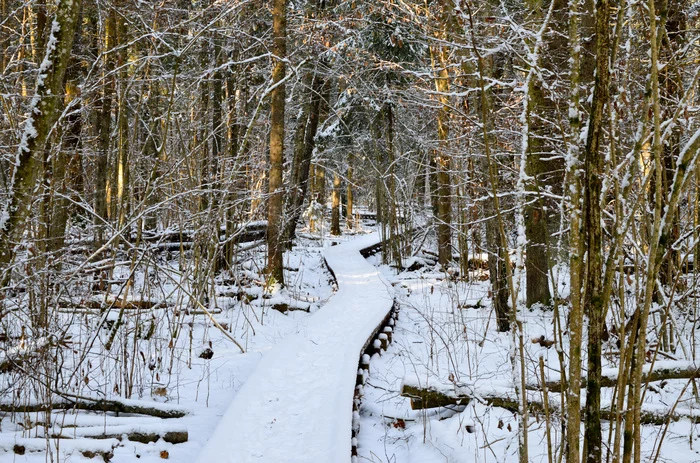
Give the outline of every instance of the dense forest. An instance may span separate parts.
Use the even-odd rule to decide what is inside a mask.
[[[425,302],[443,286],[453,292],[450,321],[421,317],[434,334],[451,322],[463,327],[464,343],[472,343],[463,314],[470,287],[485,293],[467,305],[480,311],[481,335],[502,343],[508,395],[466,394],[457,387],[465,373],[452,359],[439,375],[449,387],[402,384],[412,400],[470,400],[505,410],[515,417],[512,445],[492,461],[694,461],[698,401],[697,333],[700,244],[700,85],[699,4],[685,0],[429,0],[306,0],[0,0],[0,414],[14,424],[0,427],[0,459],[29,455],[32,447],[1,436],[9,431],[46,442],[33,451],[44,461],[61,461],[53,418],[58,410],[163,415],[167,408],[148,408],[148,398],[169,402],[186,369],[205,364],[199,383],[212,375],[207,362],[222,343],[243,354],[279,320],[318,310],[333,292],[336,269],[322,258],[323,249],[376,227],[379,231],[377,264],[399,281],[423,272]],[[665,436],[684,436],[682,451],[662,452]],[[403,461],[363,455],[361,431],[357,461]],[[545,431],[530,428],[546,419],[546,443],[531,441]],[[531,450],[538,444],[547,449],[536,459]],[[391,431],[407,426],[403,418]]]

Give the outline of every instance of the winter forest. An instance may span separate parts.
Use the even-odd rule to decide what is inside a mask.
[[[0,0],[0,461],[21,462],[384,463],[493,462],[680,463],[700,461],[700,270],[700,116],[700,2],[677,0]]]

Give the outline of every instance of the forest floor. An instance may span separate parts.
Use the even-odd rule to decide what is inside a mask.
[[[394,329],[394,341],[383,354],[373,356],[360,413],[359,462],[409,463],[518,462],[518,422],[513,412],[488,404],[484,397],[498,396],[515,398],[513,363],[515,341],[512,334],[495,332],[495,315],[490,303],[488,274],[478,269],[466,279],[455,279],[429,265],[417,271],[396,272],[395,268],[380,265],[385,278],[397,288],[396,295],[400,304],[400,316]],[[676,379],[651,382],[645,395],[644,410],[657,412],[665,424],[643,426],[642,461],[700,462],[700,428],[688,418],[667,422],[665,418],[672,407],[687,416],[698,416],[700,409],[693,379]],[[521,309],[519,315],[523,325],[528,383],[533,387],[528,396],[531,402],[543,403],[541,358],[546,382],[560,380],[560,361],[556,348],[552,347],[554,319],[552,310]],[[528,431],[529,462],[560,461],[562,449],[562,414],[553,409],[548,419],[542,412],[530,416]],[[444,392],[470,395],[482,399],[445,408],[411,410],[411,400],[400,395],[404,384],[435,388]],[[693,342],[679,348],[676,359],[656,360],[655,367],[684,367],[694,364],[684,359],[692,357]],[[613,376],[618,371],[619,353],[612,336],[604,345],[605,364],[604,373]],[[614,388],[603,388],[602,408],[609,407],[613,398]],[[560,295],[567,296],[566,279],[563,272],[558,281]],[[561,403],[560,394],[549,390],[549,400],[553,407]],[[608,441],[609,421],[603,421],[603,442]],[[568,353],[568,341],[565,332],[563,352]],[[607,447],[602,455],[610,462],[611,456]],[[566,328],[566,319],[562,315],[560,322]],[[684,334],[694,336],[687,329]]]
[[[230,403],[269,350],[287,336],[305,330],[309,318],[334,295],[334,279],[323,262],[322,249],[329,244],[324,237],[307,235],[298,239],[297,246],[285,256],[285,274],[288,284],[284,290],[266,287],[261,272],[265,260],[264,245],[240,253],[236,275],[219,275],[213,285],[208,310],[212,318],[189,300],[195,281],[190,277],[177,252],[159,261],[158,266],[135,274],[130,301],[159,300],[162,306],[146,310],[126,310],[110,351],[105,348],[119,313],[118,308],[107,311],[107,323],[101,323],[102,312],[85,310],[85,314],[58,314],[70,340],[70,349],[62,349],[63,361],[58,375],[64,385],[61,395],[106,399],[167,411],[183,411],[184,417],[166,419],[142,414],[83,411],[24,412],[0,415],[0,461],[37,463],[49,461],[64,462],[102,461],[107,458],[114,462],[196,461]],[[43,402],[45,391],[39,385],[41,377],[21,368],[0,374],[2,396],[19,409]],[[167,443],[163,438],[167,432],[188,432],[185,443]],[[115,268],[114,280],[129,274],[126,265]],[[126,387],[131,389],[130,400],[122,400]],[[244,354],[231,339],[235,339],[244,349]],[[284,313],[272,307],[290,309]],[[158,440],[144,443],[135,439]],[[8,357],[11,351],[0,349]],[[214,319],[222,329],[216,329]]]
[[[376,270],[359,265],[339,278],[340,292],[334,292],[333,278],[323,262],[323,252],[333,243],[326,237],[301,234],[295,249],[286,254],[287,289],[266,288],[260,280],[265,248],[252,248],[242,255],[237,277],[222,275],[216,278],[208,315],[189,304],[185,274],[177,260],[162,260],[155,276],[145,271],[135,277],[133,297],[155,298],[154,279],[164,306],[125,315],[110,352],[104,349],[113,330],[104,328],[100,313],[60,314],[71,336],[70,349],[64,349],[59,377],[64,385],[57,398],[80,397],[116,399],[131,393],[126,405],[148,406],[164,412],[183,411],[185,416],[167,419],[143,414],[79,411],[28,412],[2,415],[0,422],[0,461],[36,463],[50,461],[70,462],[101,461],[107,456],[114,462],[161,461],[194,462],[204,454],[212,457],[207,461],[225,461],[231,455],[229,444],[243,445],[242,438],[255,441],[255,434],[243,433],[227,442],[220,441],[237,421],[237,395],[248,385],[248,392],[238,397],[239,402],[255,399],[255,390],[263,390],[264,357],[277,358],[300,338],[319,329],[323,307],[347,310],[355,296],[343,293],[343,279],[360,272],[363,278]],[[420,262],[422,269],[398,272],[375,256],[367,260],[378,268],[383,292],[396,296],[401,310],[387,351],[372,355],[359,412],[358,463],[517,462],[518,422],[513,412],[476,400],[445,408],[412,411],[409,399],[400,395],[404,383],[477,396],[514,396],[513,334],[496,332],[486,273],[477,269],[464,280],[438,270],[428,253],[420,252],[411,263]],[[531,402],[542,402],[540,358],[546,381],[559,380],[560,362],[557,350],[547,343],[553,338],[553,312],[538,310],[521,310]],[[667,425],[644,426],[642,461],[700,462],[698,427],[686,417]],[[643,407],[663,415],[672,408],[688,416],[698,416],[695,382],[681,379],[650,383]],[[529,421],[529,460],[535,462],[557,461],[561,451],[561,415],[554,409],[550,415],[536,414]],[[248,425],[257,418],[268,421],[270,409],[282,417],[306,413],[318,431],[329,431],[335,417],[346,435],[350,410],[324,416],[321,422],[310,399],[286,397],[254,416],[241,416],[241,422]],[[29,375],[26,370],[0,373],[0,390],[16,405],[31,405],[42,401],[41,374]],[[301,442],[314,446],[315,439],[302,441],[297,434],[274,433],[251,444],[262,451],[252,461],[319,461],[312,453],[284,457],[284,453]],[[689,339],[672,357],[657,361],[657,365],[684,366],[694,357],[694,330],[679,323],[679,337]],[[613,339],[604,345],[607,373],[615,373],[618,364]],[[165,442],[184,430],[188,433],[185,443]],[[603,393],[603,407],[611,404],[613,391],[610,387]],[[292,368],[275,372],[281,378],[295,379]],[[347,355],[346,364],[356,369],[358,352]],[[566,297],[566,280],[562,277],[558,282],[561,297]],[[350,243],[368,239],[364,235],[342,237]],[[350,446],[350,438],[336,449],[345,455]],[[549,390],[550,402],[556,407],[560,395]],[[318,387],[308,375],[297,382]],[[119,311],[112,309],[105,317],[115,322]],[[328,338],[346,339],[342,333],[328,333]],[[117,277],[129,271],[128,266],[115,272]],[[308,358],[299,364],[313,369]],[[297,308],[283,313],[272,308]],[[337,375],[318,367],[319,374]],[[243,354],[231,338],[243,346]],[[276,435],[279,445],[268,439]],[[318,398],[333,402],[327,395]]]

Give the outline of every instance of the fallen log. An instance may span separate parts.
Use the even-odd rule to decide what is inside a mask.
[[[43,412],[53,410],[78,410],[132,414],[149,416],[167,419],[174,418],[180,418],[185,416],[189,413],[185,410],[159,405],[150,405],[131,400],[105,399],[94,399],[86,397],[60,394],[62,398],[49,404],[26,404],[20,405],[16,404],[0,403],[0,412],[11,413]]]
[[[400,395],[411,399],[411,409],[428,409],[469,404],[473,399],[491,406],[505,409],[515,414],[519,413],[520,402],[518,398],[506,395],[490,394],[473,394],[461,388],[457,390],[436,388],[432,386],[424,387],[403,383]],[[700,418],[700,411],[687,408],[670,409],[662,408],[641,410],[640,420],[642,424],[662,425],[669,421],[677,421],[683,418],[687,418],[694,422]],[[534,415],[543,415],[545,411],[544,403],[529,397],[528,402],[528,411]],[[601,419],[611,421],[616,417],[617,411],[606,408],[601,410]],[[561,415],[561,406],[558,402],[550,400],[548,405],[550,414]],[[583,412],[580,419],[585,419]]]
[[[145,405],[136,403],[131,401],[111,400],[102,399],[96,400],[87,398],[77,397],[70,398],[66,397],[66,410],[71,408],[90,411],[112,412],[117,414],[121,413],[145,415],[162,418],[179,418],[188,414],[185,411],[180,409],[169,408]]]
[[[55,449],[55,441],[50,441],[43,437],[34,437],[30,438],[18,437],[12,433],[8,433],[0,439],[0,455],[11,452],[18,455],[22,455],[34,453],[46,453],[48,448]],[[101,440],[88,441],[84,440],[78,441],[64,442],[61,448],[64,455],[79,453],[88,458],[101,457],[102,461],[109,462],[113,457],[113,449],[120,444],[117,439]]]
[[[81,433],[79,436],[75,437],[61,433],[53,433],[50,437],[56,439],[66,439],[85,438],[101,440],[106,439],[116,439],[121,441],[125,435],[129,441],[147,444],[158,441],[162,438],[166,442],[174,444],[184,443],[188,441],[188,431],[184,430],[162,432],[164,431],[129,431],[123,432],[115,431],[113,432],[108,429],[106,432],[86,433]]]
[[[664,360],[655,362],[654,369],[650,371],[650,365],[645,365],[645,369],[642,380],[643,383],[678,379],[691,379],[700,377],[700,367],[690,362],[678,361],[668,361]],[[601,387],[615,387],[618,382],[618,369],[604,369],[600,384]],[[561,381],[549,381],[545,383],[546,388],[553,392],[561,392],[562,386]],[[542,385],[528,385],[528,390],[541,390]],[[585,387],[586,378],[582,377],[582,388]]]
[[[228,236],[224,227],[219,231],[219,240],[221,243],[230,242],[235,244],[251,242],[265,239],[267,231],[267,221],[259,221],[241,225]],[[198,232],[193,230],[168,230],[155,233],[153,232],[144,232],[141,239],[146,242],[161,246],[167,243],[175,244],[177,248],[182,244],[187,244],[191,247],[197,236]],[[135,239],[134,235],[131,240]]]
[[[78,301],[73,301],[65,299],[59,301],[60,306],[59,310],[68,310],[73,309],[84,310],[88,309],[97,310],[105,310],[110,308],[114,309],[137,310],[151,310],[167,307],[167,302],[162,300],[158,302],[146,299],[137,299],[125,300],[121,298],[116,299],[109,297],[105,300],[102,298],[96,298]]]

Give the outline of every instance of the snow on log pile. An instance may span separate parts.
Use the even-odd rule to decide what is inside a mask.
[[[285,338],[265,355],[256,369],[234,398],[200,456],[199,462],[243,463],[250,462],[323,462],[331,463],[351,461],[353,400],[360,354],[390,313],[393,303],[391,284],[382,281],[376,268],[366,261],[360,251],[379,242],[378,234],[372,234],[326,249],[324,255],[338,282],[338,291],[328,303],[312,316],[304,331]]]

